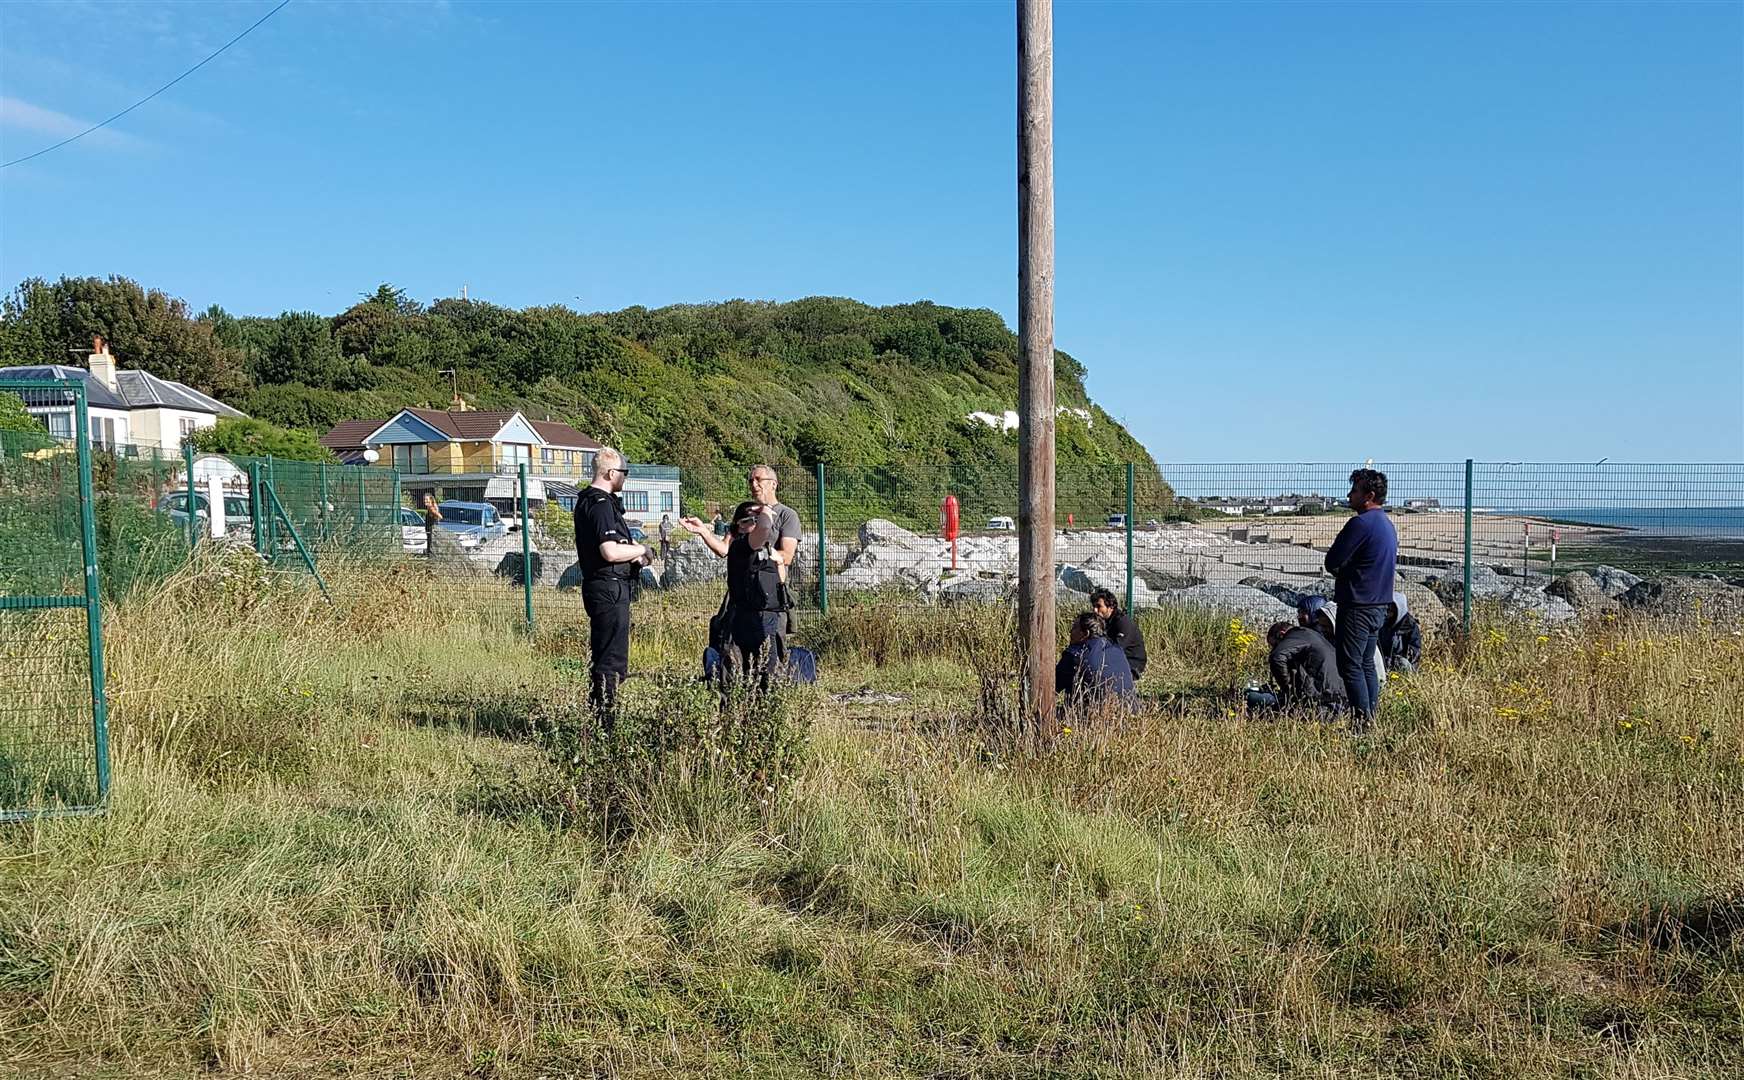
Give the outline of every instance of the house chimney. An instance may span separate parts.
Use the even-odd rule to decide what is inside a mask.
[[[116,375],[117,366],[115,357],[109,350],[107,341],[99,335],[92,335],[92,349],[89,359],[89,370],[94,378],[112,391],[117,390],[118,385]]]

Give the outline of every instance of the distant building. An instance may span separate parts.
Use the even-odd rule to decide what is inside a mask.
[[[1280,515],[1285,514],[1323,512],[1331,507],[1332,501],[1319,495],[1301,496],[1290,494],[1275,496],[1213,496],[1197,500],[1198,505],[1233,516],[1252,514]]]
[[[403,492],[414,499],[427,491],[443,499],[500,503],[507,510],[519,497],[519,466],[527,465],[529,503],[553,502],[572,510],[581,488],[591,482],[594,457],[602,445],[566,423],[528,420],[519,410],[432,409],[406,408],[385,420],[347,420],[320,437],[321,444],[349,463],[363,463],[368,449],[378,453],[377,465],[400,471]],[[677,467],[633,464],[622,495],[628,516],[679,513],[680,477]]]
[[[180,450],[184,440],[196,430],[214,426],[219,418],[245,418],[245,414],[180,382],[162,379],[142,370],[121,370],[105,339],[94,335],[88,369],[58,364],[0,367],[0,378],[28,380],[80,380],[85,386],[90,434],[93,444],[113,449],[157,449],[170,455]],[[52,437],[72,440],[76,423],[72,402],[48,401],[38,395],[26,394],[25,410],[42,421]]]
[[[1406,510],[1423,511],[1437,511],[1442,508],[1437,498],[1406,499],[1403,505]]]

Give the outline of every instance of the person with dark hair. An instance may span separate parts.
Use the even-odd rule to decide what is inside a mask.
[[[1105,636],[1124,651],[1135,682],[1141,678],[1148,661],[1143,637],[1135,618],[1120,609],[1114,594],[1106,588],[1098,588],[1091,593],[1092,610],[1104,621]]]
[[[1329,642],[1334,640],[1336,631],[1334,623],[1330,615],[1326,610],[1327,602],[1325,598],[1317,595],[1302,595],[1297,604],[1297,625],[1305,627],[1310,627],[1320,632]]]
[[[1410,673],[1415,671],[1420,661],[1422,648],[1422,636],[1418,622],[1410,612],[1407,597],[1402,593],[1396,593],[1388,607],[1388,616],[1380,631],[1379,639],[1386,669],[1393,672]]]
[[[1085,612],[1076,617],[1071,627],[1068,646],[1056,666],[1055,688],[1062,708],[1084,708],[1118,698],[1130,705],[1136,701],[1133,675],[1124,652],[1106,636],[1103,620],[1094,612]]]
[[[1250,708],[1282,707],[1305,710],[1315,709],[1333,713],[1343,710],[1347,699],[1346,691],[1337,669],[1337,660],[1333,644],[1314,627],[1277,622],[1267,631],[1269,650],[1268,667],[1275,691],[1250,691],[1247,698]]]
[[[1335,597],[1339,612],[1336,624],[1336,660],[1353,711],[1352,726],[1356,732],[1367,732],[1379,704],[1380,676],[1373,659],[1394,593],[1397,534],[1383,507],[1388,490],[1385,474],[1365,467],[1351,473],[1348,502],[1355,515],[1341,530],[1325,557],[1325,569],[1336,577]]]

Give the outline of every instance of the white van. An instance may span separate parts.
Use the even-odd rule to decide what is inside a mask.
[[[1015,522],[1010,516],[995,516],[988,519],[987,529],[991,531],[1015,531]]]

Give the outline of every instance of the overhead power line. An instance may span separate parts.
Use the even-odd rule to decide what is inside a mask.
[[[161,94],[201,68],[241,40],[292,1],[282,0],[279,4],[254,23],[206,57],[150,94],[110,117],[66,139],[25,156],[0,164],[0,168],[6,168],[29,161],[65,146],[121,118]]]

